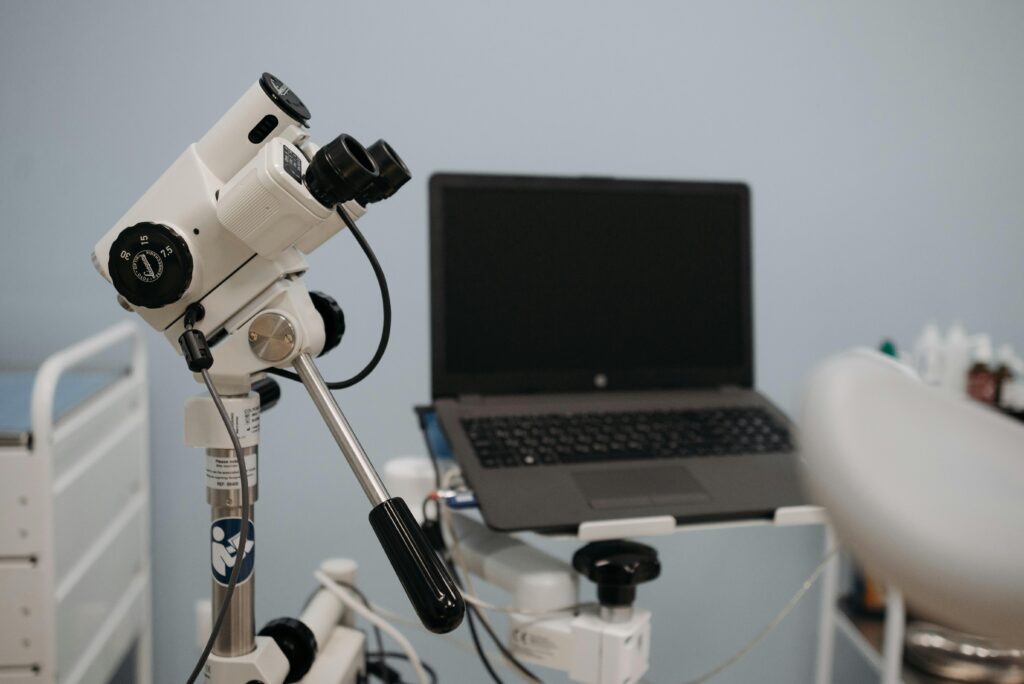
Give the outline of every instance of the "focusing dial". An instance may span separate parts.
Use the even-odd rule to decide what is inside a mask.
[[[190,285],[193,274],[193,259],[186,243],[177,232],[165,225],[148,222],[141,222],[123,230],[112,243],[109,254],[108,269],[114,287],[130,304],[148,308],[157,308],[174,303],[182,297]]]
[[[637,585],[658,578],[661,568],[655,548],[635,542],[619,540],[607,541],[593,542],[581,548],[574,554],[572,562],[574,568],[589,579],[597,584],[599,603],[603,606],[612,607],[631,606],[635,599]]]
[[[339,345],[345,330],[345,320],[343,311],[334,298],[319,291],[310,291],[310,298],[315,308],[322,318],[325,331],[325,340],[323,348],[318,356],[322,356]]]

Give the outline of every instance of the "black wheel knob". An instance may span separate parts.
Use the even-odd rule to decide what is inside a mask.
[[[258,395],[260,404],[260,411],[264,412],[274,407],[280,399],[281,395],[281,388],[279,383],[272,378],[266,377],[252,383],[251,390]]]
[[[345,320],[343,311],[334,298],[319,291],[313,291],[309,293],[313,304],[323,321],[325,332],[325,340],[323,348],[318,356],[323,356],[339,344],[345,331]]]
[[[151,222],[141,222],[124,229],[111,244],[108,261],[108,271],[115,289],[131,304],[148,308],[157,308],[174,303],[181,299],[191,283],[193,275],[193,259],[186,242],[175,230],[165,225]]]
[[[658,578],[661,568],[655,548],[635,542],[617,540],[611,541],[593,542],[579,549],[573,556],[573,568],[597,584],[598,599],[601,605],[610,607],[631,606],[635,599],[637,585]]]
[[[281,617],[270,621],[259,631],[259,635],[272,638],[285,656],[289,664],[289,671],[284,683],[299,682],[308,672],[316,658],[318,647],[315,636],[306,624],[295,618]]]

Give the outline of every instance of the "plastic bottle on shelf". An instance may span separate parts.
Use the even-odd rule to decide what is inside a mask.
[[[981,334],[974,339],[973,361],[968,370],[966,377],[966,391],[970,397],[980,402],[992,405],[996,404],[997,381],[995,371],[992,366],[994,358],[992,340],[988,335]]]
[[[914,343],[913,352],[913,366],[926,383],[932,385],[941,385],[943,374],[942,363],[944,354],[942,337],[939,328],[934,322],[930,322],[925,327]]]
[[[941,387],[961,396],[966,392],[967,376],[972,360],[972,342],[963,325],[957,322],[951,325],[944,341],[942,358]]]

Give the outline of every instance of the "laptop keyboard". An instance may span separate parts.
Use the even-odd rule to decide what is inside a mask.
[[[789,431],[762,408],[736,407],[715,409],[636,412],[557,414],[471,418],[462,419],[461,423],[482,465],[487,468],[531,466],[549,464],[567,464],[621,460],[723,456],[743,454],[789,452],[793,449]]]

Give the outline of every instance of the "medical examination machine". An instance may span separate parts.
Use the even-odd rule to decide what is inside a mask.
[[[355,223],[369,205],[389,198],[411,177],[408,168],[383,139],[367,147],[343,133],[322,147],[310,140],[307,123],[311,115],[301,99],[279,79],[265,72],[199,141],[189,146],[95,246],[94,267],[116,288],[120,305],[138,314],[183,354],[189,368],[209,391],[185,402],[185,443],[206,450],[206,492],[211,511],[210,537],[214,619],[209,639],[190,680],[202,672],[216,682],[298,681],[312,668],[319,652],[338,659],[334,671],[343,673],[357,667],[358,653],[330,647],[332,638],[346,639],[336,626],[343,605],[323,600],[311,602],[301,620],[283,619],[268,623],[257,636],[254,617],[255,501],[258,495],[259,411],[275,402],[280,388],[264,374],[269,370],[303,382],[371,504],[370,522],[424,626],[442,634],[460,625],[465,605],[450,575],[429,545],[403,499],[390,496],[330,391],[355,384],[374,368],[386,345],[389,308],[378,353],[357,377],[335,383],[324,381],[313,360],[338,345],[345,327],[342,311],[333,298],[306,289],[301,277],[309,267],[304,257],[347,226],[370,259],[387,300],[382,271]]]

